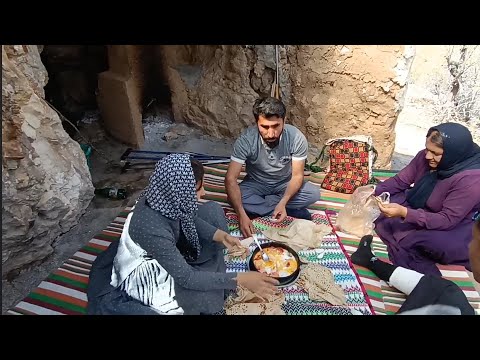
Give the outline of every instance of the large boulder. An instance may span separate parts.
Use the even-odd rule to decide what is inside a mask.
[[[2,242],[2,277],[43,259],[53,252],[52,244],[56,238],[76,224],[93,197],[93,187],[85,156],[79,144],[71,139],[64,130],[58,115],[44,100],[44,87],[49,77],[42,63],[37,45],[10,45],[2,47]]]

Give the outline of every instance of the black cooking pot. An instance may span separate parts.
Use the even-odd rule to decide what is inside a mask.
[[[284,286],[289,284],[295,281],[299,275],[300,271],[300,267],[301,263],[298,254],[292,249],[286,245],[282,243],[274,242],[270,242],[261,244],[261,248],[264,249],[270,247],[280,247],[285,249],[293,255],[297,262],[297,268],[295,272],[290,275],[286,277],[273,277],[279,281],[279,286]],[[255,255],[260,251],[257,246],[252,253],[249,260],[248,264],[249,266],[249,270],[254,271],[258,271],[254,264],[254,260]]]

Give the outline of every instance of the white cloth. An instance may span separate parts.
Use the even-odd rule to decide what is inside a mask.
[[[413,270],[408,269],[401,267],[397,267],[393,272],[388,282],[392,286],[399,290],[406,295],[410,295],[410,294],[418,284],[420,280],[424,275]]]
[[[179,315],[184,313],[183,309],[179,306],[175,298],[174,280],[162,266],[154,259],[148,259],[146,251],[133,241],[128,232],[131,218],[133,214],[133,210],[127,217],[119,242],[117,253],[114,259],[110,284],[115,287],[120,287],[130,296],[155,310],[160,314],[171,315],[175,314]]]

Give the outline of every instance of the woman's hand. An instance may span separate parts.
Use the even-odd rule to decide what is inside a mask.
[[[236,245],[241,247],[242,246],[238,238],[235,237],[230,235],[224,231],[219,229],[214,233],[213,240],[221,243],[229,250],[234,246]]]
[[[394,203],[384,204],[378,201],[378,205],[380,210],[385,216],[389,218],[395,217],[399,217],[406,218],[408,209],[404,206]]]
[[[227,249],[229,250],[233,247],[235,246],[242,247],[242,245],[237,237],[232,236],[226,233],[222,242]]]
[[[279,281],[265,274],[253,271],[238,273],[237,276],[237,284],[247,289],[261,297],[267,299],[278,291],[275,285],[279,285]]]

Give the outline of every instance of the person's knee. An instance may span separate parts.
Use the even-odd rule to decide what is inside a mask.
[[[228,226],[226,220],[225,213],[222,207],[217,202],[213,201],[209,201],[200,205],[199,206],[197,216],[208,223],[224,231],[228,231]]]
[[[306,183],[302,190],[301,195],[302,202],[304,207],[306,207],[320,200],[320,188],[316,186],[309,183]]]
[[[249,201],[248,202],[249,197],[244,196],[242,192],[240,200],[243,207],[244,206],[248,205]],[[230,197],[227,194],[227,199],[226,199],[228,204],[232,207],[233,207],[233,202],[232,202]]]
[[[242,202],[243,202],[249,198],[255,195],[255,193],[249,189],[250,188],[240,186],[240,190],[241,198]]]
[[[199,204],[199,213],[202,212],[202,213],[205,212],[211,214],[220,214],[224,215],[224,213],[223,209],[220,204],[214,201],[208,201],[204,203],[203,202],[200,206]]]
[[[313,203],[319,201],[321,197],[320,188],[320,187],[313,185],[310,184],[309,198],[312,204]]]

